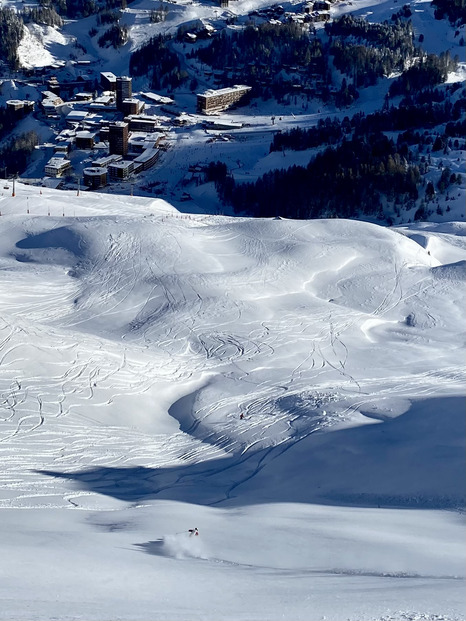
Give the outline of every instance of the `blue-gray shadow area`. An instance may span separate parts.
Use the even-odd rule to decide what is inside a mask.
[[[226,459],[191,465],[159,468],[139,467],[105,467],[91,468],[78,472],[64,473],[48,470],[38,470],[37,472],[49,476],[73,480],[80,489],[91,491],[125,501],[134,503],[153,498],[168,499],[205,505],[215,504],[227,498],[229,484],[223,486],[210,480],[229,476],[225,472],[232,468],[240,466],[241,460],[233,457]],[[233,481],[236,477],[232,474],[229,478]],[[240,479],[239,472],[236,476]]]
[[[66,227],[59,227],[37,234],[32,234],[21,240],[16,243],[16,247],[20,249],[27,250],[54,248],[59,248],[67,251],[78,257],[82,257],[85,252],[85,244],[81,237],[72,230]]]
[[[196,464],[161,468],[131,467],[127,468],[97,467],[78,472],[39,471],[45,475],[73,480],[79,488],[131,502],[159,498],[204,505],[239,506],[258,503],[293,502],[339,505],[430,508],[459,508],[465,505],[464,473],[466,468],[466,399],[462,397],[430,398],[414,402],[408,411],[394,419],[322,433],[311,433],[305,437],[272,447]]]
[[[141,551],[145,552],[147,554],[158,556],[171,556],[167,552],[166,547],[163,539],[158,539],[160,540],[149,541],[142,543],[132,544]]]

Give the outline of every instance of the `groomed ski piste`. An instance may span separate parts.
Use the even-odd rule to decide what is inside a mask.
[[[464,577],[464,394],[465,222],[421,223],[394,228],[350,220],[298,221],[181,214],[164,200],[58,191],[16,184],[15,196],[5,190],[0,200],[0,557],[0,620],[169,621],[318,621],[464,620],[465,616]]]

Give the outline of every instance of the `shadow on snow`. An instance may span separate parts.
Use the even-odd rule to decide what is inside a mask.
[[[438,397],[413,402],[407,412],[393,419],[350,428],[311,434],[301,440],[263,449],[196,464],[160,468],[138,467],[96,467],[77,472],[38,471],[45,475],[73,480],[79,488],[130,502],[137,502],[151,498],[166,499],[205,505],[225,503],[229,506],[278,502],[297,502],[339,505],[431,508],[457,508],[464,505],[465,435],[465,397]]]

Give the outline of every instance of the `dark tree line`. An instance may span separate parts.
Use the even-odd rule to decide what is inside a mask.
[[[462,179],[461,175],[457,175],[456,173],[452,173],[450,168],[448,166],[443,169],[439,179],[437,183],[437,188],[441,193],[445,193],[452,185],[456,184],[461,185],[462,183]]]
[[[399,18],[381,23],[370,23],[364,19],[346,15],[326,24],[325,29],[330,41],[325,43],[306,27],[293,23],[264,24],[231,32],[222,32],[207,45],[193,51],[192,55],[217,71],[223,86],[229,86],[234,83],[245,83],[253,86],[252,97],[265,97],[273,95],[279,99],[294,90],[296,83],[307,93],[328,102],[332,97],[338,107],[349,106],[358,96],[357,88],[375,84],[379,78],[395,72],[402,72],[421,52],[413,43],[413,30],[411,22]],[[329,67],[330,55],[336,68],[350,78],[344,81],[339,91],[331,91],[332,76]],[[408,14],[406,9],[401,14]]]
[[[338,119],[332,119],[328,117],[325,119],[319,119],[316,126],[306,129],[298,127],[293,128],[287,131],[282,131],[274,135],[269,151],[281,151],[285,149],[298,150],[304,150],[317,147],[324,145],[334,145],[339,143],[345,135],[352,131],[353,128],[351,122],[346,117],[343,122]]]
[[[466,23],[466,4],[464,0],[433,0],[432,4],[436,7],[435,14],[436,19],[441,19],[448,18],[453,23],[458,23],[458,25]]]
[[[376,84],[379,78],[386,76],[395,71],[403,71],[407,56],[403,54],[385,47],[371,47],[361,44],[357,45],[349,44],[343,40],[339,39],[334,41],[330,49],[330,53],[334,56],[334,65],[339,70],[352,78],[356,88],[371,86]]]
[[[126,8],[127,4],[127,0],[39,0],[40,5],[44,7],[52,7],[60,16],[72,19],[77,19],[87,17],[105,11],[117,10]]]
[[[38,136],[33,130],[13,137],[9,139],[2,141],[2,145],[0,148],[0,169],[6,170],[6,175],[14,175],[23,173],[29,164],[31,155],[38,143]]]
[[[259,64],[264,63],[280,68],[284,65],[298,65],[307,66],[313,59],[322,57],[322,47],[319,39],[312,37],[299,24],[271,24],[267,23],[254,27],[250,26],[241,31],[234,31],[228,34],[223,32],[213,40],[211,44],[201,48],[195,53],[201,61],[215,68],[222,68],[226,65],[233,68],[249,63]]]
[[[114,24],[118,23],[121,17],[121,11],[105,10],[98,13],[96,21],[98,25]]]
[[[294,166],[288,169],[269,171],[254,183],[238,184],[229,176],[219,185],[219,194],[222,200],[232,205],[236,213],[245,212],[258,217],[269,217],[280,215],[285,217],[302,219],[328,217],[340,217],[347,218],[365,215],[381,217],[383,206],[383,198],[403,204],[418,199],[418,188],[421,178],[418,166],[411,162],[409,151],[398,147],[396,143],[379,132],[346,140],[336,148],[328,148],[313,159],[306,167]]]
[[[394,81],[390,88],[390,96],[403,95],[407,95],[414,91],[419,91],[424,89],[433,87],[446,81],[449,72],[457,70],[458,64],[458,58],[452,59],[448,51],[442,53],[438,56],[434,54],[422,54],[417,62],[412,66],[403,72],[401,76]]]
[[[428,101],[421,104],[411,101],[402,102],[399,107],[392,107],[367,115],[361,112],[350,118],[346,117],[341,121],[335,118],[320,119],[315,127],[305,129],[297,128],[275,134],[270,149],[272,151],[280,151],[284,149],[301,150],[327,145],[336,145],[347,135],[362,136],[373,132],[406,131],[412,136],[416,135],[414,130],[421,128],[431,128],[446,123],[450,136],[460,136],[464,121],[460,121],[464,116],[466,101],[465,97],[460,97],[453,103],[448,99],[438,102],[434,101],[436,91],[430,90],[426,93]],[[418,144],[423,140],[419,134]]]
[[[0,59],[6,62],[11,69],[17,69],[19,65],[19,61],[17,53],[17,49],[22,37],[24,24],[21,18],[12,9],[0,7]]]
[[[36,7],[25,7],[21,14],[21,16],[25,24],[30,23],[42,24],[54,27],[54,26],[63,27],[63,19],[52,6],[38,6]]]
[[[5,138],[14,128],[22,118],[27,115],[30,111],[13,111],[7,108],[0,108],[0,139],[1,143],[0,150],[0,169],[3,169],[7,176],[9,175],[20,174],[24,171],[28,164],[30,156],[38,142],[38,138],[36,133],[31,131],[9,139]]]
[[[137,76],[144,75],[149,75],[151,79],[151,88],[158,90],[166,88],[170,90],[179,86],[188,79],[188,75],[181,67],[178,56],[168,48],[167,43],[171,38],[160,35],[152,38],[132,54],[130,58],[129,68],[131,75]]]
[[[340,18],[326,24],[325,29],[330,38],[330,52],[334,57],[334,63],[335,67],[352,78],[356,87],[363,87],[375,84],[378,79],[395,71],[403,71],[408,60],[412,58],[418,53],[413,43],[413,31],[411,23],[400,20],[394,22],[370,23],[364,19],[355,17],[351,15],[345,15]]]
[[[350,14],[346,14],[341,17],[325,24],[325,29],[328,35],[334,37],[352,38],[369,45],[393,48],[399,47],[413,51],[414,47],[412,41],[413,35],[413,31],[411,23],[397,20],[395,24],[388,21],[380,23],[372,23],[363,18],[359,18]]]
[[[250,84],[253,88],[252,96],[274,95],[279,97],[290,90],[292,79],[286,80],[282,74],[283,68],[288,69],[291,73],[299,71],[302,81],[309,81],[317,76],[324,77],[327,73],[327,58],[321,42],[317,37],[310,35],[307,29],[298,24],[291,23],[281,24],[271,24],[267,23],[254,27],[250,26],[242,30],[228,33],[222,32],[208,45],[193,51],[193,55],[215,70],[224,70],[223,82],[225,86],[240,82]]]
[[[23,109],[23,111],[15,111],[8,109],[10,108],[0,108],[0,140],[5,136],[17,125],[20,120],[30,112]]]
[[[409,4],[405,4],[399,11],[393,14],[392,13],[391,19],[392,21],[396,21],[400,19],[401,18],[409,19],[412,15],[412,11]]]
[[[168,18],[167,17],[169,11],[167,6],[163,4],[159,7],[161,8],[151,10],[150,15],[150,22],[153,23],[159,23],[164,21]]]
[[[123,46],[128,40],[128,29],[125,25],[121,26],[120,24],[113,24],[110,28],[105,31],[98,39],[98,45],[101,47],[109,47],[118,48]]]
[[[92,15],[98,12],[98,3],[94,0],[39,0],[41,6],[45,7],[52,8],[61,16],[67,18],[76,19]]]

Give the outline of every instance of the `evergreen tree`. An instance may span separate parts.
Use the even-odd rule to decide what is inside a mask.
[[[22,19],[12,9],[0,7],[0,59],[5,61],[10,68],[15,70],[19,68],[19,61],[17,51],[20,42],[22,38],[24,26]]]

